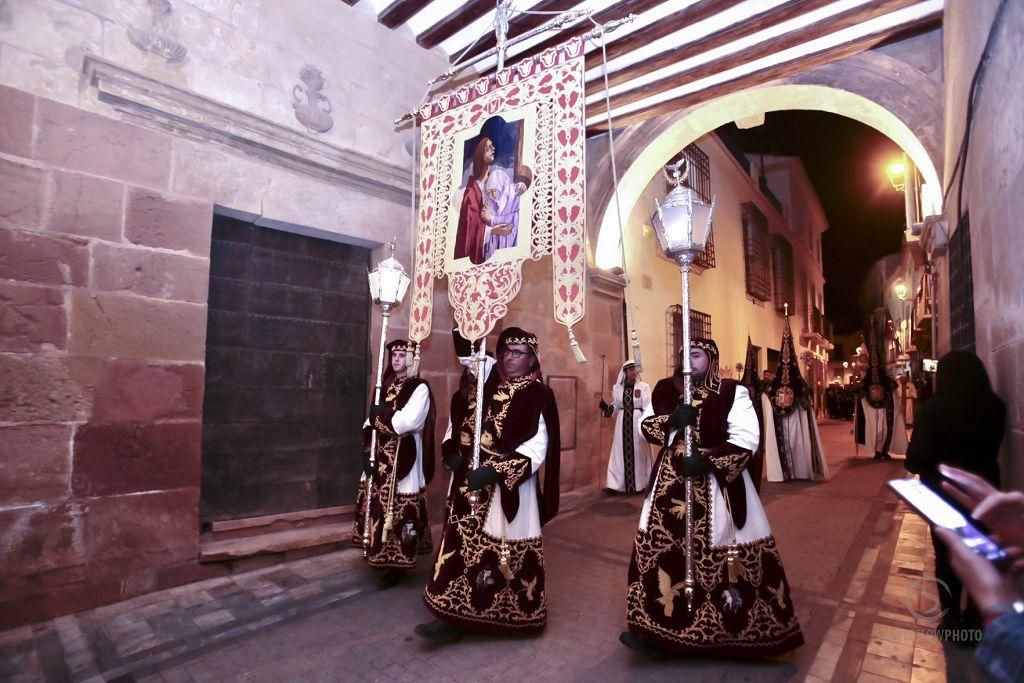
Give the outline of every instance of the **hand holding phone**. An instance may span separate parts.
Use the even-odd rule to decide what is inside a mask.
[[[1011,558],[1006,551],[984,533],[959,511],[917,478],[890,480],[887,484],[905,501],[934,526],[948,529],[959,537],[963,544],[975,554],[984,558],[1000,569],[1008,566],[1011,562]]]

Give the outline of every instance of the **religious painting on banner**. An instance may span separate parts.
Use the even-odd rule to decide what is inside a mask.
[[[573,343],[572,328],[585,314],[584,64],[582,39],[575,39],[435,99],[421,108],[420,196],[410,338],[420,343],[431,331],[433,277],[447,277],[450,303],[463,336],[474,341],[487,335],[504,316],[522,287],[522,262],[551,255],[555,321],[566,326]]]

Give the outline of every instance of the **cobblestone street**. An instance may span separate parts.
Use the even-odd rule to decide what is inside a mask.
[[[14,681],[294,681],[547,680],[556,681],[685,680],[781,681],[786,680],[945,681],[968,678],[969,651],[946,648],[924,630],[935,624],[915,618],[908,609],[908,592],[914,600],[915,578],[929,574],[931,549],[926,525],[888,493],[884,481],[902,473],[901,464],[854,457],[849,422],[823,425],[822,434],[834,478],[823,484],[765,484],[762,493],[793,591],[807,644],[784,659],[752,663],[711,660],[652,661],[623,648],[616,639],[625,622],[625,578],[641,500],[593,493],[568,495],[562,515],[544,529],[549,580],[549,625],[541,638],[521,639],[469,636],[457,644],[434,649],[412,634],[412,626],[430,617],[419,599],[430,560],[422,559],[415,574],[391,591],[379,592],[355,549],[189,585],[0,634],[0,679]]]

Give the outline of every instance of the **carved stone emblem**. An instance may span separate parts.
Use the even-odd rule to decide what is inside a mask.
[[[151,14],[150,28],[129,27],[127,32],[129,41],[137,48],[142,51],[152,53],[163,57],[167,63],[179,63],[185,60],[188,53],[187,49],[173,37],[174,31],[171,17],[173,10],[169,0],[148,0]]]
[[[294,86],[292,93],[292,104],[296,119],[309,130],[318,133],[326,133],[333,127],[332,108],[329,99],[321,93],[325,84],[325,80],[320,70],[314,66],[306,65],[300,71],[300,79],[302,83]]]

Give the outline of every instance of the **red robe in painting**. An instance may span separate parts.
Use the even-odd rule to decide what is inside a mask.
[[[484,261],[483,254],[484,241],[487,226],[481,214],[484,203],[484,199],[481,185],[474,177],[467,183],[460,212],[453,259],[468,257],[473,264],[479,264]]]

